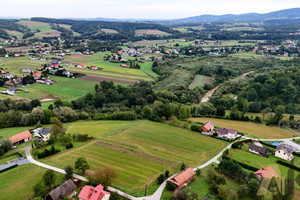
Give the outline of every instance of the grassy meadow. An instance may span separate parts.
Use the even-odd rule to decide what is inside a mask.
[[[41,162],[63,168],[65,165],[74,163],[77,158],[81,156],[85,156],[91,165],[91,170],[107,166],[113,168],[118,174],[117,179],[113,182],[113,186],[133,195],[142,196],[145,186],[148,185],[148,194],[154,192],[158,186],[155,181],[158,175],[168,169],[171,174],[178,172],[179,165],[183,162],[187,163],[190,167],[195,167],[205,162],[222,150],[227,144],[226,142],[214,139],[189,130],[171,126],[170,125],[148,121],[92,121],[69,123],[65,126],[67,133],[86,133],[95,137],[94,140],[78,147],[41,160]]]
[[[32,128],[33,127],[16,127],[12,128],[6,128],[0,129],[0,137],[4,137],[4,138],[12,136],[25,131]]]
[[[27,27],[33,32],[36,32],[34,36],[30,38],[32,38],[37,37],[35,38],[52,37],[60,36],[60,32],[56,30],[51,28],[49,24],[49,23],[40,22],[34,21],[24,20],[20,20],[18,23]],[[37,32],[37,30],[40,30],[40,32]]]
[[[222,119],[210,118],[190,118],[190,121],[206,123],[206,122],[211,121],[215,124],[215,126],[235,129],[241,132],[246,133],[246,136],[253,136],[259,138],[275,139],[286,138],[292,138],[295,133],[296,135],[296,131],[292,130],[270,127],[263,124],[259,124],[251,122],[238,121]]]
[[[95,82],[78,79],[65,78],[65,77],[52,76],[51,78],[56,81],[58,81],[58,83],[54,83],[53,85],[41,84],[36,83],[30,86],[26,86],[23,90],[28,91],[26,92],[19,91],[17,94],[18,97],[21,97],[31,99],[41,99],[39,100],[47,99],[51,99],[55,100],[58,99],[69,100],[74,99],[81,96],[94,91]]]
[[[15,200],[19,199],[26,200],[32,199],[34,196],[33,188],[36,183],[40,180],[41,180],[42,176],[46,171],[46,169],[32,164],[24,164],[26,165],[22,165],[15,168],[2,173],[0,173],[1,186],[0,189],[1,199],[10,200]],[[56,183],[57,185],[62,183],[64,178],[63,174],[55,173],[56,175]]]
[[[200,75],[195,75],[195,77],[192,82],[189,86],[189,89],[193,89],[199,86],[203,86],[204,84],[212,82],[211,81],[211,77]]]

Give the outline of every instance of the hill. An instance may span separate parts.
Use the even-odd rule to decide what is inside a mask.
[[[293,8],[291,9],[286,9],[263,14],[255,13],[238,14],[238,15],[233,14],[217,15],[203,15],[174,20],[165,21],[165,22],[170,23],[176,24],[183,23],[195,23],[216,22],[248,22],[265,21],[277,19],[296,19],[300,18],[300,8]]]

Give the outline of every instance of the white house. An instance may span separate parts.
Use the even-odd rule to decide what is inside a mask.
[[[218,128],[217,131],[218,136],[224,139],[236,139],[234,138],[238,137],[237,130],[233,129],[222,128]]]
[[[23,71],[25,73],[31,73],[31,68],[24,68]]]
[[[289,161],[293,160],[294,156],[293,155],[293,148],[289,145],[285,144],[282,144],[278,145],[275,152],[275,156],[282,159]]]
[[[15,87],[11,87],[7,89],[6,92],[7,94],[12,96],[16,95],[17,88]]]

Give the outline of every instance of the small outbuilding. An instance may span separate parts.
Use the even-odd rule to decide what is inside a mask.
[[[65,197],[71,198],[72,196],[76,195],[75,189],[76,191],[77,187],[76,186],[71,179],[69,179],[46,195],[46,200],[61,200]]]

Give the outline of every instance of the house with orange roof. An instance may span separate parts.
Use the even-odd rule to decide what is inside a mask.
[[[201,132],[202,129],[202,133],[208,135],[209,133],[209,132],[213,131],[214,127],[214,124],[210,121],[204,124],[204,125],[199,128]]]
[[[27,142],[31,140],[32,138],[32,137],[31,133],[27,130],[25,131],[15,135],[8,138],[13,144],[15,146],[19,145],[19,144]]]
[[[255,172],[255,173],[259,179],[260,181],[263,178],[267,178],[271,179],[272,177],[279,178],[279,176],[272,167],[265,167],[267,168],[263,168]]]
[[[79,200],[109,200],[110,196],[110,193],[106,191],[104,191],[104,188],[101,184],[96,187],[91,186],[87,185],[83,187],[83,188],[80,192],[78,196]]]
[[[176,188],[180,188],[184,186],[190,182],[194,177],[195,173],[192,168],[187,168],[187,169],[176,175],[172,178],[171,177],[170,182],[174,183],[176,187]]]
[[[34,79],[39,79],[41,77],[41,73],[39,72],[37,72],[33,74]]]

